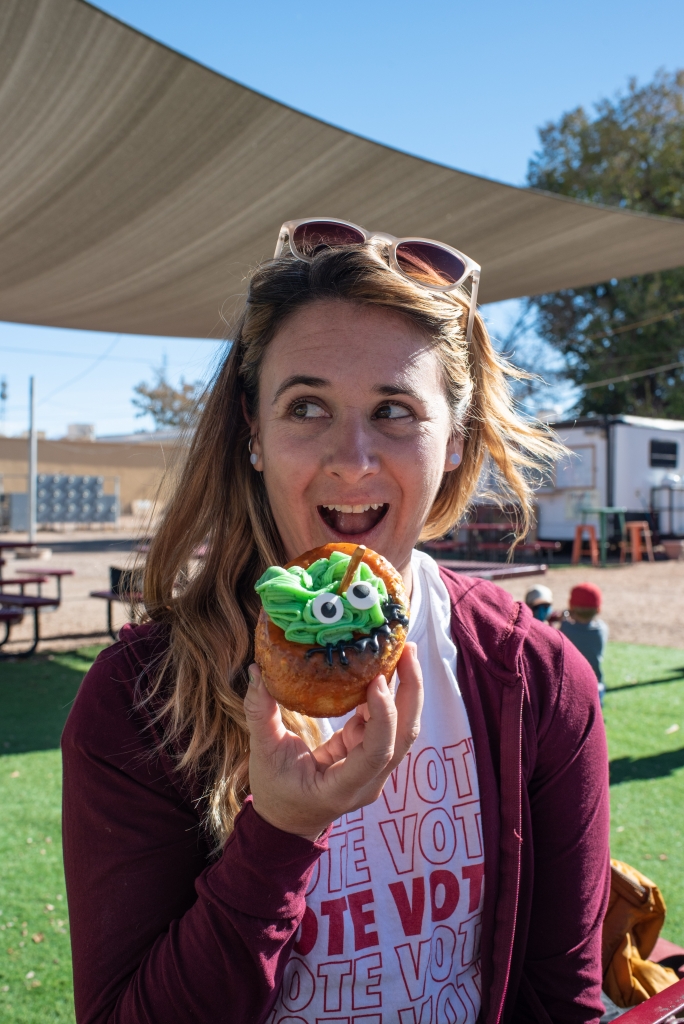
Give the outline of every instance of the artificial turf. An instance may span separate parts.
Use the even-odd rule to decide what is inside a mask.
[[[85,671],[98,651],[93,647],[73,652],[40,657],[24,662],[0,663],[0,764],[0,1021],[15,1024],[74,1024],[68,918],[61,853],[61,766],[58,746],[62,728]]]
[[[0,1019],[9,1024],[74,1024],[66,902],[61,860],[59,735],[82,677],[96,653],[96,648],[83,648],[77,651],[37,657],[27,662],[0,663]],[[684,650],[610,643],[605,664],[608,691],[604,710],[611,758],[611,854],[634,865],[659,884],[669,908],[663,936],[684,946]]]
[[[634,866],[658,884],[666,902],[668,912],[662,936],[684,947],[684,649],[665,648],[615,643],[609,644],[606,662],[607,693],[604,714],[608,734],[611,777],[611,855]]]

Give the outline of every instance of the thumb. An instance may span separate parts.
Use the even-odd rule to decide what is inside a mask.
[[[253,751],[256,747],[269,746],[276,743],[285,732],[278,704],[268,691],[263,681],[260,670],[256,664],[251,664],[248,670],[249,685],[244,700],[244,707],[247,727],[249,732],[251,741],[250,745]]]

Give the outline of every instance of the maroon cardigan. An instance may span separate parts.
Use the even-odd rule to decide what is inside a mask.
[[[247,801],[221,854],[212,857],[210,838],[201,824],[204,794],[195,781],[181,777],[166,754],[158,753],[159,732],[146,713],[135,709],[136,686],[146,687],[148,669],[164,650],[165,634],[159,625],[124,626],[119,642],[101,654],[83,682],[64,730],[64,851],[73,951],[77,1024],[257,1024],[269,1016],[305,905],[305,891],[313,866],[326,846],[270,827]],[[594,673],[572,645],[494,584],[441,571],[452,600],[452,631],[458,651],[458,677],[471,725],[480,785],[486,869],[482,938],[482,1023],[576,1024],[598,1021],[601,1014],[601,928],[609,890],[607,755]]]

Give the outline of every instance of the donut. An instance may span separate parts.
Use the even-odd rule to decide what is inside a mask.
[[[254,586],[263,603],[255,631],[255,658],[268,691],[283,707],[315,717],[338,717],[365,701],[367,685],[381,672],[390,681],[406,641],[409,605],[400,575],[384,557],[363,546],[350,543],[330,543],[308,551],[284,567],[270,566]]]

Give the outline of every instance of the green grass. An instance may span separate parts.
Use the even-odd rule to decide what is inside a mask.
[[[74,1024],[68,921],[61,851],[61,769],[58,745],[63,725],[83,675],[99,649],[90,647],[77,652],[37,658],[27,662],[5,662],[0,664],[0,753],[0,846],[0,1019],[11,1024]]]
[[[663,936],[684,947],[684,650],[614,643],[609,645],[606,663],[607,692],[604,712],[608,735],[611,765],[611,855],[631,864],[656,882],[662,891],[668,910]]]
[[[74,1024],[66,903],[60,843],[60,763],[58,745],[64,721],[82,678],[98,649],[84,648],[73,652],[0,665],[0,907],[0,1020],[12,1024]],[[607,693],[605,711],[611,761],[611,855],[632,864],[659,884],[669,908],[663,936],[684,946],[684,650],[610,643],[606,660]]]

